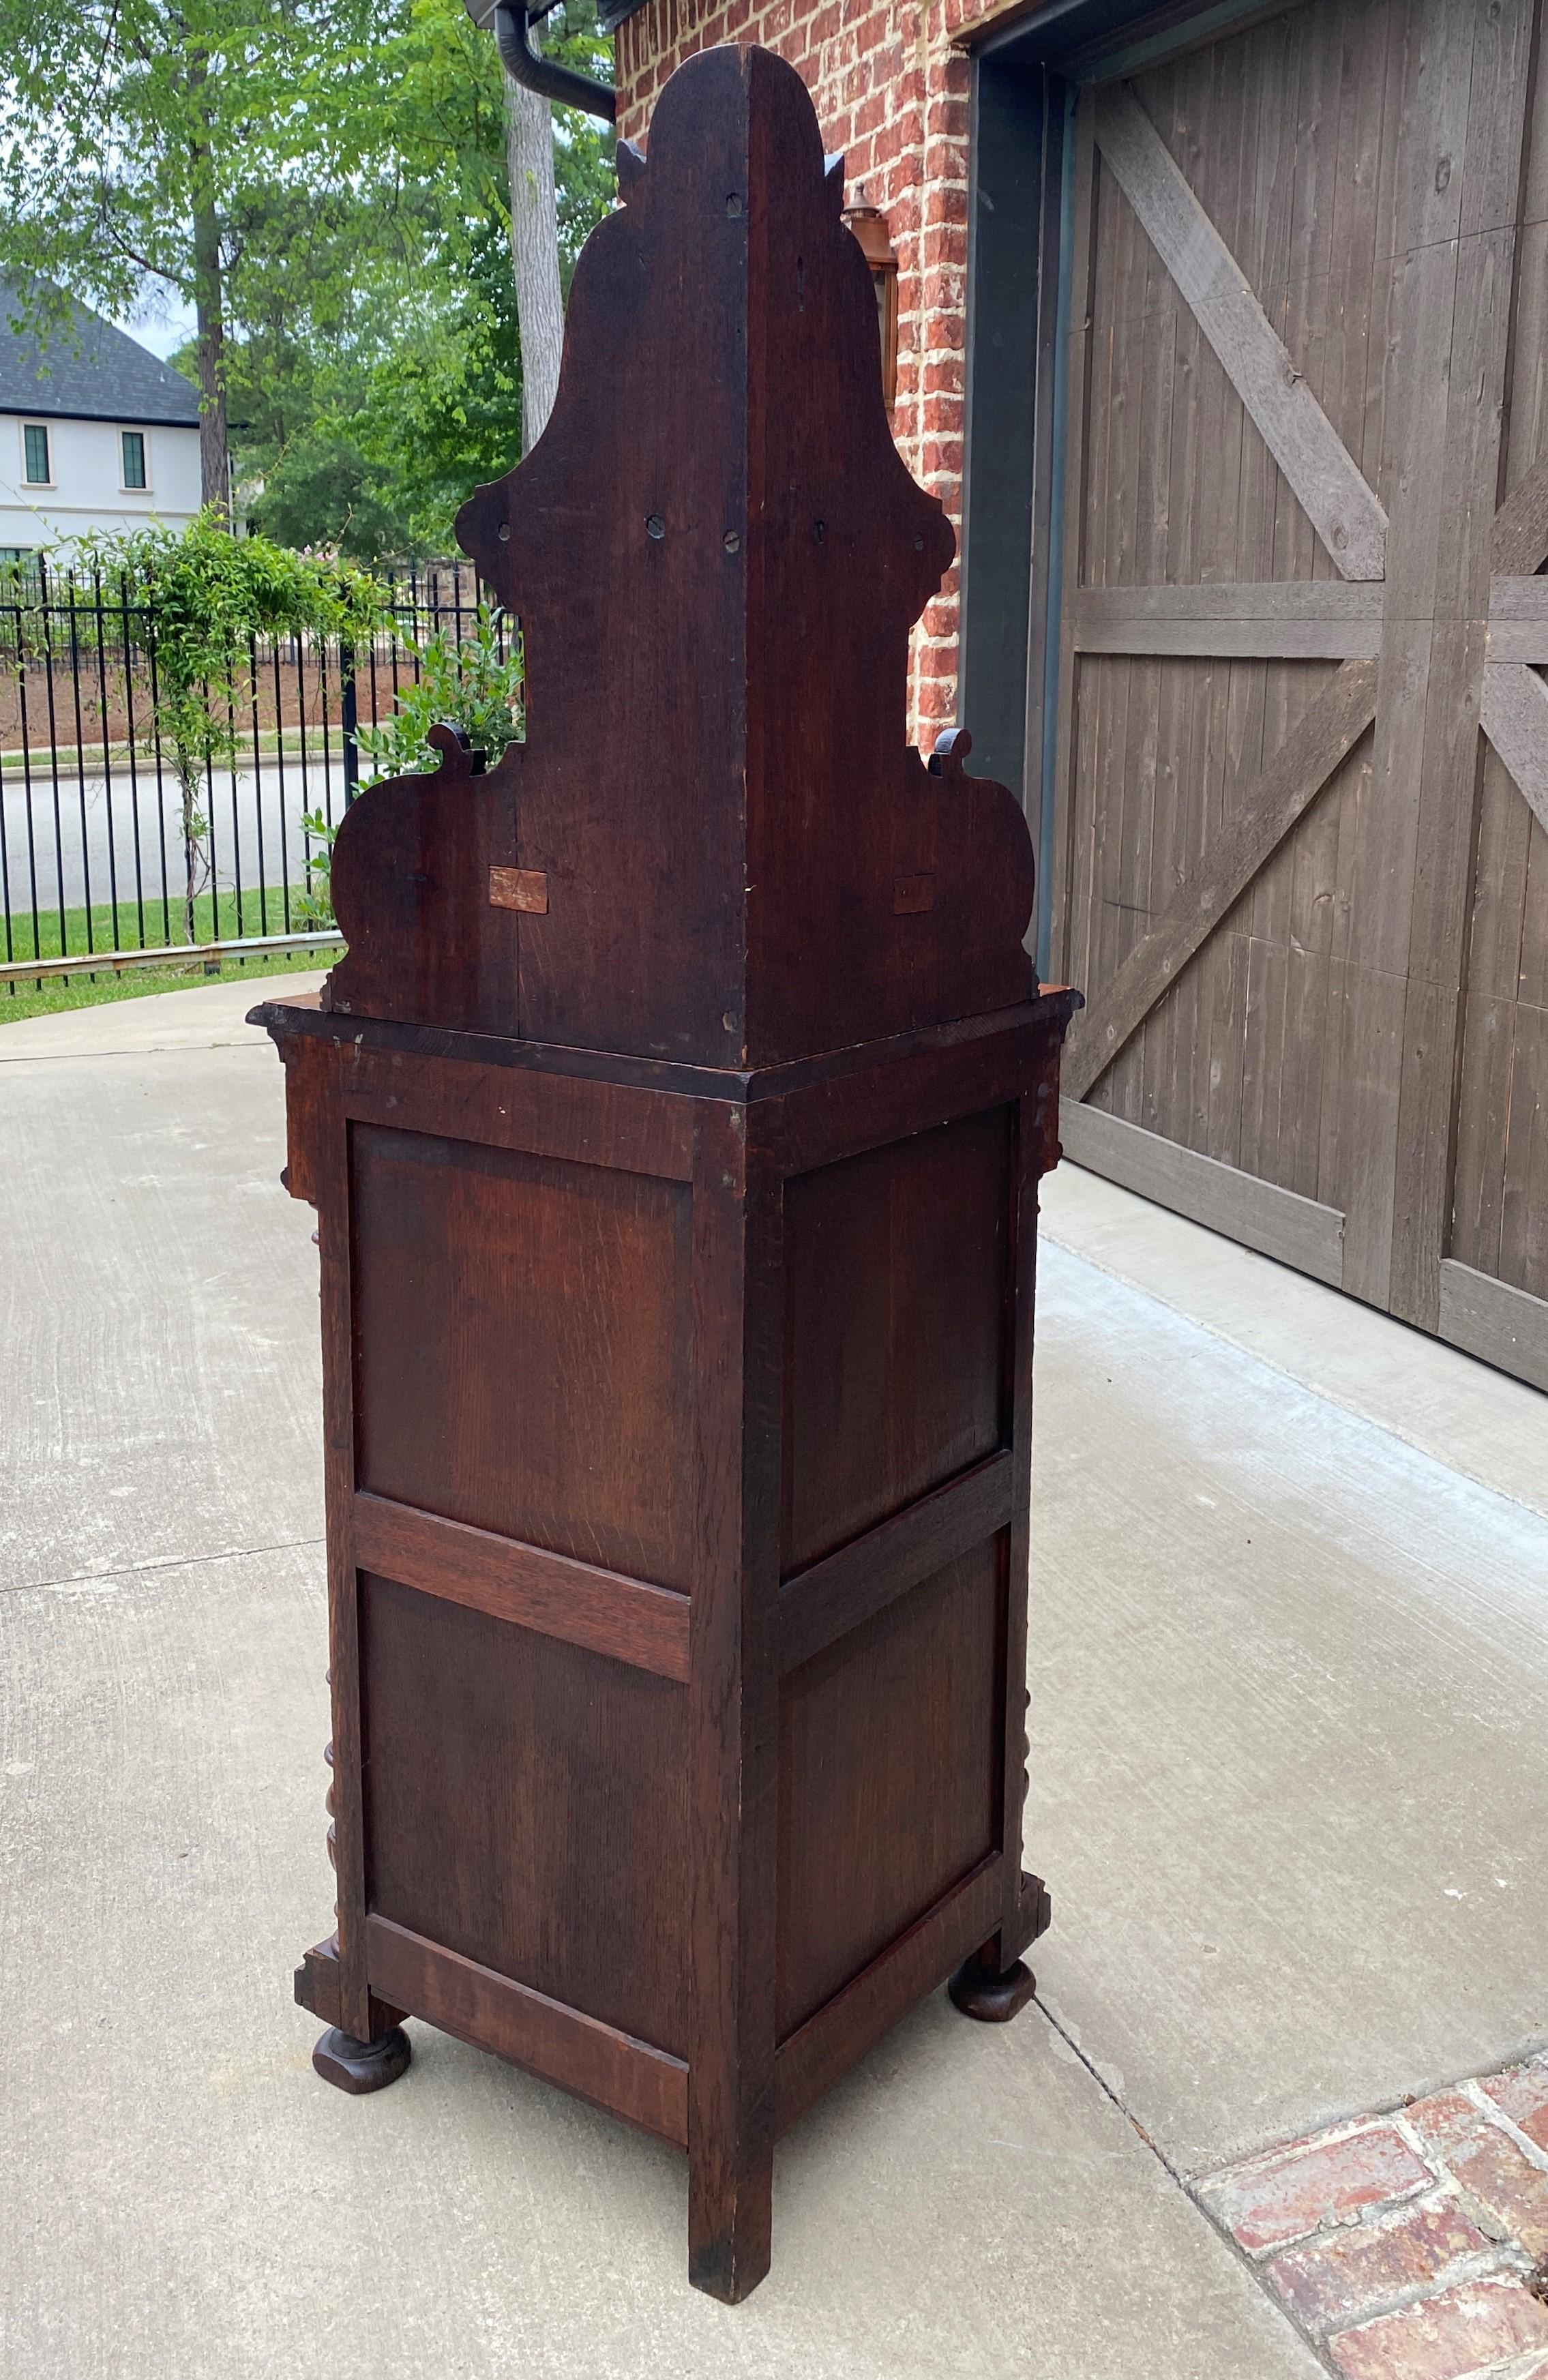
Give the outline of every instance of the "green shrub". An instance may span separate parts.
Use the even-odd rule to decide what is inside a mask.
[[[370,771],[361,789],[388,779],[434,771],[441,760],[428,738],[436,724],[452,725],[492,768],[523,733],[522,650],[519,633],[510,633],[504,615],[487,603],[479,603],[472,635],[457,640],[438,630],[421,643],[405,638],[404,644],[419,670],[417,679],[398,689],[393,715],[373,728],[359,728],[355,740]],[[294,912],[304,926],[320,931],[335,924],[331,891],[332,855],[337,826],[317,809],[302,819],[308,844],[307,889],[295,899]]]

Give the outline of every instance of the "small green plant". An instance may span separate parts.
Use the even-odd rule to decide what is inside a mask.
[[[473,750],[484,752],[489,768],[496,765],[509,746],[522,737],[522,652],[519,634],[509,633],[504,614],[485,601],[478,604],[472,634],[457,640],[438,630],[421,643],[406,636],[404,644],[417,668],[416,679],[397,689],[393,715],[373,728],[361,728],[356,736],[361,755],[372,765],[367,783],[436,770],[440,759],[428,740],[430,728],[443,722],[461,732]]]
[[[377,726],[357,731],[357,743],[371,771],[361,789],[387,779],[434,771],[440,760],[428,736],[435,724],[451,725],[494,767],[510,745],[521,739],[523,725],[521,639],[496,608],[479,603],[472,634],[459,640],[438,630],[423,641],[403,640],[419,674],[397,692],[393,712]],[[338,826],[316,809],[301,820],[308,843],[307,887],[293,901],[293,914],[305,928],[319,931],[335,923],[331,892],[332,855]]]
[[[335,922],[331,892],[332,856],[339,822],[328,820],[320,808],[302,815],[301,825],[307,840],[307,887],[292,895],[291,911],[294,923],[304,929],[320,931],[333,928]]]

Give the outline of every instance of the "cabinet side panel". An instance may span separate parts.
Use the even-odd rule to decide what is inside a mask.
[[[373,1493],[685,1592],[691,1585],[693,1530],[688,1186],[423,1134],[355,1124],[351,1136],[357,1484]]]
[[[998,1845],[1002,1790],[1002,1730],[1007,1532],[1003,1532],[897,1600],[785,1679],[781,1689],[779,1861],[778,2038],[790,2034]]]
[[[599,1655],[366,1573],[361,1580],[368,1900],[373,1912],[675,2056],[686,2056],[688,2037],[685,1699],[682,1686]]]
[[[1007,1442],[1012,1110],[997,1107],[792,1179],[785,1192],[786,1343],[782,1567],[787,1575],[842,1544]]]

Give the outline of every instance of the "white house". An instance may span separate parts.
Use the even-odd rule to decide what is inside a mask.
[[[71,331],[52,331],[42,339],[15,323],[22,318],[23,302],[11,287],[0,283],[0,563],[19,561],[40,547],[67,545],[89,530],[115,531],[156,523],[179,529],[200,510],[200,480],[198,392],[192,383],[92,311],[70,300]]]

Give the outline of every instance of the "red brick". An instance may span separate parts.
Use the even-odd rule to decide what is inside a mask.
[[[1548,2150],[1548,2060],[1536,2060],[1492,2077],[1480,2078],[1480,2086],[1494,2103],[1538,2146]]]
[[[1317,2333],[1371,2318],[1405,2293],[1436,2280],[1461,2257],[1487,2252],[1491,2244],[1453,2201],[1408,2206],[1396,2220],[1357,2225],[1286,2252],[1266,2267],[1275,2290],[1308,2328]]]
[[[967,220],[967,196],[965,188],[936,179],[932,183],[927,195],[925,220],[929,225],[963,225]],[[935,164],[937,174],[940,174],[942,162],[937,150]]]
[[[1531,2163],[1504,2131],[1486,2122],[1469,2143],[1451,2153],[1445,2161],[1455,2178],[1494,2220],[1535,2259],[1548,2255],[1548,2175]]]
[[[1425,2147],[1444,2157],[1460,2142],[1471,2136],[1483,2119],[1476,2105],[1458,2091],[1447,2090],[1412,2104],[1402,2111],[1406,2118],[1418,2132]]]
[[[1366,2208],[1411,2196],[1434,2178],[1391,2126],[1378,2126],[1330,2142],[1313,2139],[1211,2179],[1201,2187],[1201,2199],[1243,2248],[1252,2252],[1287,2245],[1327,2223],[1347,2221]]]
[[[1328,2352],[1347,2380],[1467,2380],[1510,2358],[1548,2346],[1548,2311],[1515,2279],[1493,2278],[1466,2284],[1333,2337],[1327,2343]]]

